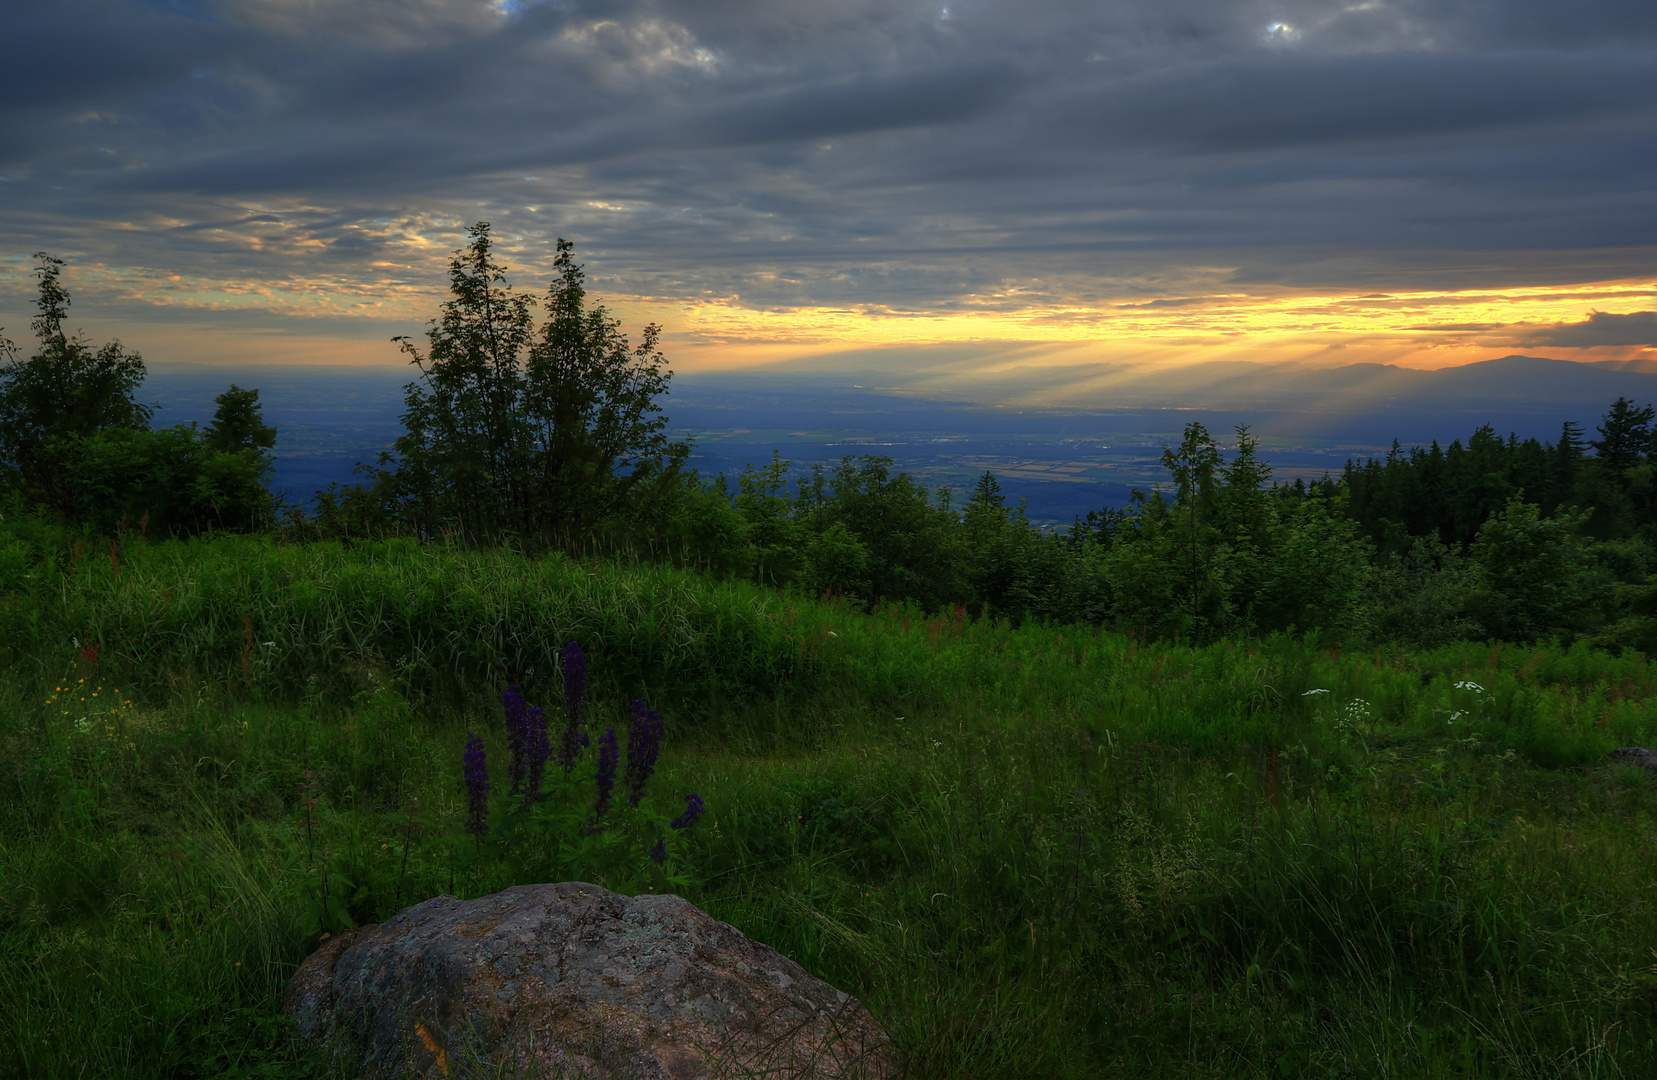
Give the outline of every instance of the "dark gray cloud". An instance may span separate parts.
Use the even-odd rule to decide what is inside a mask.
[[[1574,323],[1562,323],[1528,338],[1527,344],[1572,348],[1589,348],[1607,346],[1638,346],[1657,345],[1657,311],[1644,311],[1622,314],[1595,311],[1585,321]]]
[[[1156,309],[1185,307],[1203,303],[1203,298],[1159,298],[1153,300],[1137,303],[1130,303],[1114,305],[1120,309]]]
[[[488,217],[526,251],[548,250],[554,235],[573,235],[596,266],[634,291],[669,296],[736,296],[756,305],[875,303],[929,310],[1018,281],[1023,295],[1090,303],[1167,292],[1163,306],[1191,299],[1196,276],[1238,285],[1307,284],[1397,289],[1421,282],[1486,286],[1644,274],[1657,247],[1657,6],[1646,0],[1374,0],[1361,4],[1305,0],[1057,0],[1039,5],[1002,0],[743,0],[0,0],[0,238],[8,255],[49,247],[90,261],[278,283],[371,262],[428,270],[433,247],[453,246],[465,221]]]

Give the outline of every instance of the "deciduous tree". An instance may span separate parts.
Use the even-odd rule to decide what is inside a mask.
[[[480,221],[450,262],[450,296],[429,328],[425,351],[408,337],[395,338],[421,374],[405,388],[404,434],[374,468],[368,468],[375,503],[392,519],[425,536],[456,535],[476,543],[516,536],[558,543],[572,543],[638,515],[652,493],[669,488],[689,449],[666,438],[657,399],[667,392],[670,375],[658,346],[661,328],[649,324],[633,346],[604,306],[587,304],[584,275],[568,241],[560,240],[542,326],[534,326],[535,297],[515,292],[495,254],[489,223]],[[323,510],[364,503],[361,493],[329,492]]]

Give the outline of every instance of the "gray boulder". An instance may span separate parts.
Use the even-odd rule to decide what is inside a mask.
[[[1613,760],[1625,765],[1643,768],[1657,783],[1657,754],[1650,749],[1638,747],[1629,747],[1612,750],[1610,755]]]
[[[675,895],[622,896],[585,883],[519,886],[468,902],[443,895],[405,910],[386,922],[334,935],[301,965],[287,988],[284,1006],[304,1037],[326,1041],[363,1076],[481,1077],[622,1077],[639,1080],[741,1077],[881,1079],[898,1075],[890,1041],[860,1003]]]

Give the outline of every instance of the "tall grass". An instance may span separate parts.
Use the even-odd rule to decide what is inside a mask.
[[[258,701],[341,700],[391,675],[422,700],[449,705],[477,700],[511,681],[554,683],[562,643],[574,639],[602,659],[597,672],[609,692],[672,701],[700,719],[756,699],[807,698],[826,690],[861,701],[920,703],[961,696],[1010,712],[1045,710],[1121,727],[1123,736],[1205,743],[1268,742],[1311,714],[1310,688],[1363,697],[1387,723],[1447,731],[1447,717],[1469,703],[1478,733],[1550,764],[1586,763],[1613,746],[1647,738],[1657,720],[1650,664],[1636,653],[1619,659],[1589,649],[1462,644],[1419,654],[1317,652],[1286,636],[1193,649],[1170,643],[1141,643],[1098,628],[1022,626],[891,606],[875,615],[671,568],[421,546],[409,543],[283,545],[264,538],[225,538],[129,548],[116,559],[78,545],[0,538],[0,661],[43,682],[60,676],[80,645],[98,644],[103,667],[155,699],[202,685]],[[1488,692],[1474,697],[1451,686],[1476,679]]]
[[[1647,662],[1574,648],[1461,645],[1425,653],[1320,651],[1287,637],[1193,648],[1086,628],[1022,626],[894,609],[871,614],[665,569],[385,544],[289,546],[234,538],[106,552],[21,534],[0,545],[0,639],[8,642],[0,724],[0,1045],[16,1048],[0,1067],[31,1076],[306,1075],[322,1066],[289,1041],[275,1008],[284,980],[316,939],[301,922],[308,891],[324,872],[358,920],[375,920],[436,891],[478,895],[515,880],[505,861],[457,869],[446,843],[463,814],[458,751],[468,729],[486,730],[492,761],[503,755],[494,694],[511,678],[538,701],[554,698],[556,653],[571,638],[588,649],[602,717],[638,694],[669,705],[671,744],[655,784],[703,794],[711,813],[694,834],[688,897],[867,1001],[898,1038],[913,1076],[1639,1076],[1657,1056],[1649,850],[1657,809],[1648,777],[1605,763],[1608,748],[1657,740]],[[110,735],[46,703],[67,675],[120,685],[135,703]]]

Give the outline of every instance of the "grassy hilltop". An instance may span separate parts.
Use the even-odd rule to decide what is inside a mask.
[[[234,537],[107,548],[15,524],[0,534],[0,1018],[1,1072],[31,1076],[331,1076],[292,1042],[276,1008],[286,979],[323,933],[446,891],[471,896],[562,870],[560,848],[514,849],[504,827],[483,843],[463,834],[462,744],[483,735],[506,821],[501,691],[512,681],[552,713],[561,699],[558,655],[574,639],[588,654],[593,730],[620,727],[634,697],[664,712],[669,740],[652,787],[664,806],[695,790],[709,810],[668,870],[635,853],[612,863],[605,883],[626,890],[671,888],[862,999],[891,1028],[916,1076],[1637,1076],[1657,1058],[1651,856],[1657,804],[1645,775],[1606,763],[1610,748],[1657,742],[1651,668],[1643,658],[1544,645],[1338,652],[1284,636],[1188,648],[1086,627],[1023,625],[891,607],[871,613],[672,569],[391,543],[289,545]]]

